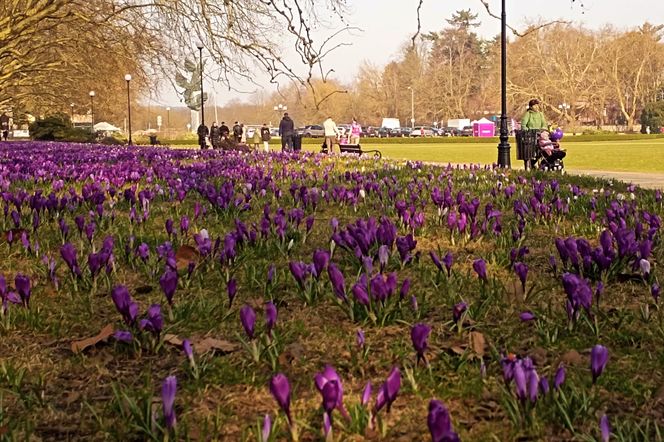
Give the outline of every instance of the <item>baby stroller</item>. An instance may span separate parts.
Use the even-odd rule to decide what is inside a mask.
[[[564,165],[562,158],[549,156],[539,147],[541,130],[517,130],[515,133],[517,145],[517,159],[524,161],[524,167],[526,170],[533,169],[559,171],[564,170]],[[560,135],[557,139],[562,138],[562,130],[556,136]]]
[[[545,130],[539,132],[538,137],[538,151],[539,155],[538,162],[539,162],[538,166],[540,170],[549,171],[562,171],[564,168],[563,158],[567,155],[565,151],[560,149],[558,142],[563,136],[563,131],[559,128],[550,132]]]

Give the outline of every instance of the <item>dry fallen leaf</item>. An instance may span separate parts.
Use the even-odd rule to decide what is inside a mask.
[[[208,337],[198,342],[193,343],[194,351],[197,353],[202,354],[208,352],[219,352],[223,354],[229,353],[233,352],[237,350],[237,345],[225,340],[218,339],[210,337]]]
[[[94,346],[99,343],[106,340],[113,335],[114,331],[113,325],[108,324],[95,336],[80,340],[72,342],[71,349],[73,353],[79,353],[90,347]]]
[[[482,333],[474,331],[470,332],[470,346],[477,356],[482,357],[484,356],[486,343],[485,338]]]
[[[228,341],[209,337],[199,339],[192,339],[191,341],[195,354],[203,354],[209,352],[225,354],[233,352],[237,350],[237,345]],[[184,340],[173,334],[166,334],[164,337],[164,342],[174,346],[181,347]]]
[[[176,260],[176,265],[178,270],[183,270],[188,268],[190,262],[198,263],[199,258],[199,254],[197,250],[193,247],[188,245],[182,245],[177,251],[175,256]]]

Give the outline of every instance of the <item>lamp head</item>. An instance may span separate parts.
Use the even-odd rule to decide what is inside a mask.
[[[90,91],[89,94],[90,97],[94,97],[96,95],[95,91]]]
[[[130,74],[126,74],[124,77],[124,78],[127,82],[131,81],[132,77]]]
[[[196,47],[200,50],[202,50],[204,47],[204,45],[202,41],[200,39],[198,42],[197,40]]]

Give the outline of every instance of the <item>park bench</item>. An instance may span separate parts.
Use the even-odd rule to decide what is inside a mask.
[[[361,145],[359,144],[339,144],[341,154],[342,153],[350,153],[357,154],[359,157],[363,154],[373,154],[375,159],[382,159],[382,153],[377,150],[362,150]]]

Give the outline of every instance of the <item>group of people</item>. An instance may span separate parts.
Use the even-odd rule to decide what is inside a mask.
[[[249,135],[249,128],[242,123],[236,121],[231,130],[223,120],[219,126],[214,121],[209,129],[203,124],[199,125],[197,132],[199,144],[202,149],[207,149],[208,145],[208,138],[213,149],[221,149],[226,150],[247,148],[249,140],[253,145],[254,149],[259,149],[261,142],[265,152],[269,152],[269,143],[271,139],[271,135],[269,127],[264,123],[260,129],[256,128],[253,130],[253,134]]]
[[[360,140],[361,130],[360,124],[353,118],[350,128],[349,135],[342,132],[334,121],[330,115],[323,123],[324,133],[324,142],[322,146],[322,153],[333,152],[334,146],[337,145],[351,144],[358,145]],[[297,136],[294,122],[287,112],[285,112],[279,126],[279,134],[281,138],[282,150],[285,151],[299,150],[300,146],[294,142]]]

